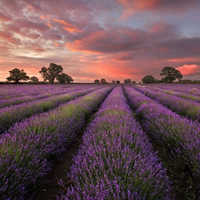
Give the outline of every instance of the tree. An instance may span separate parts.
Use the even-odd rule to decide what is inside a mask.
[[[126,84],[130,84],[131,82],[131,80],[129,79],[125,79],[124,82]]]
[[[40,80],[36,77],[34,76],[29,79],[34,83],[38,83],[39,81]]]
[[[9,71],[10,75],[10,77],[7,77],[7,79],[10,83],[10,81],[14,81],[16,84],[19,83],[20,79],[21,80],[27,81],[29,79],[29,75],[28,77],[27,75],[22,68],[22,70],[16,68],[14,69]]]
[[[53,84],[55,80],[58,76],[59,75],[61,75],[63,71],[63,70],[62,66],[52,63],[51,62],[48,68],[44,67],[39,72],[42,76],[44,79],[44,81],[48,81],[47,80],[52,84]]]
[[[59,83],[63,84],[67,82],[68,84],[72,81],[73,81],[72,77],[66,74],[67,73],[63,73],[59,75],[58,74],[56,78],[59,82]]]
[[[102,77],[101,82],[102,84],[106,84],[106,80],[103,78]]]
[[[120,84],[120,81],[118,80],[115,82],[118,84]]]
[[[171,83],[175,80],[178,79],[180,81],[182,79],[182,75],[181,72],[172,67],[167,66],[162,69],[164,70],[162,70],[160,75],[165,77],[164,78],[163,80],[166,82],[166,81]]]
[[[155,79],[152,75],[146,75],[142,80],[143,83],[155,83],[156,80]]]
[[[132,81],[132,84],[136,84],[136,81]]]
[[[97,79],[95,79],[94,83],[99,83],[101,82]]]
[[[112,84],[115,84],[116,83],[115,80],[112,80]]]

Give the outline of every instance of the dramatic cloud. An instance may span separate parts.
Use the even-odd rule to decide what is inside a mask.
[[[151,74],[157,78],[161,78],[159,74],[164,66],[171,66],[177,68],[186,76],[196,74],[200,79],[199,70],[200,62],[199,58],[200,54],[200,27],[198,26],[200,15],[200,0],[194,0],[189,1],[183,0],[170,0],[166,1],[162,0],[81,0],[59,0],[55,1],[43,0],[21,0],[17,1],[7,0],[0,0],[0,8],[0,81],[5,80],[5,75],[13,68],[25,69],[29,76],[36,76],[40,77],[39,71],[43,66],[47,66],[52,62],[62,65],[66,73],[70,74],[76,82],[92,82],[96,78],[104,78],[108,81],[119,79],[121,82],[126,78],[139,81],[147,74]]]
[[[122,15],[121,15],[120,19],[127,20],[127,18],[141,11],[145,11],[164,12],[165,14],[169,13],[173,13],[172,12],[180,15],[181,13],[185,12],[189,9],[195,8],[195,6],[199,6],[200,4],[200,2],[197,0],[189,0],[191,1],[185,0],[175,0],[177,1],[171,0],[147,0],[118,0],[118,2],[124,6],[124,10]]]
[[[200,66],[195,64],[190,64],[192,65],[184,65],[177,68],[176,69],[180,71],[182,74],[183,75],[187,76],[190,75],[195,75],[200,74]]]

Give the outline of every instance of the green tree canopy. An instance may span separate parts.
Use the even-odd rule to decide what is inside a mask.
[[[106,81],[103,77],[100,82],[103,84],[107,83],[106,82]]]
[[[131,82],[131,80],[129,79],[125,79],[124,82],[126,84],[130,84]]]
[[[34,76],[29,79],[34,83],[38,83],[39,81],[40,80],[36,77]]]
[[[94,83],[100,83],[100,82],[97,78],[96,80],[95,78]]]
[[[50,63],[49,67],[48,68],[44,67],[39,72],[42,76],[44,80],[44,81],[48,81],[52,84],[53,84],[55,80],[58,76],[62,74],[63,70],[62,66],[58,65],[54,63]]]
[[[166,82],[170,82],[171,83],[177,79],[180,81],[182,79],[182,75],[181,72],[172,67],[167,66],[162,69],[164,70],[162,70],[160,75],[165,77],[162,79],[162,80]]]
[[[11,76],[7,77],[7,79],[10,83],[10,81],[14,81],[15,83],[19,83],[20,79],[21,80],[27,81],[29,79],[29,75],[28,77],[27,75],[22,68],[22,70],[16,68],[14,69],[9,71],[10,75]]]
[[[143,83],[155,83],[156,79],[151,75],[146,75],[142,80]]]
[[[71,83],[69,82],[73,81],[72,77],[66,74],[67,73],[63,73],[59,75],[58,74],[56,78],[59,82],[60,83],[62,84],[67,83]]]

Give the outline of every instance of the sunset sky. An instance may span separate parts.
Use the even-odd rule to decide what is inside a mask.
[[[64,69],[64,72],[72,76],[76,82],[92,82],[96,79],[105,78],[109,83],[113,80],[123,80],[129,78],[138,82],[146,75],[152,75],[159,79],[161,78],[160,73],[164,66],[169,66],[177,68],[184,75],[183,79],[200,79],[200,0],[0,0],[0,81],[5,81],[9,74],[8,71],[14,68],[24,69],[28,76],[36,76],[42,80],[39,71],[43,66],[48,67],[51,62],[61,65]]]

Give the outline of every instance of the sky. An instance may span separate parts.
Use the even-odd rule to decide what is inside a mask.
[[[5,81],[9,74],[9,70],[16,68],[23,69],[30,76],[36,76],[42,81],[41,75],[39,73],[42,67],[49,67],[49,63],[55,63],[62,66],[65,73],[71,76],[75,82],[92,82],[96,79],[104,78],[108,81],[129,79],[139,82],[146,75],[153,75],[156,79],[161,79],[160,73],[164,66],[170,66],[179,70],[183,75],[183,79],[187,79],[196,80],[200,79],[200,0],[55,0],[0,0],[0,81]]]

